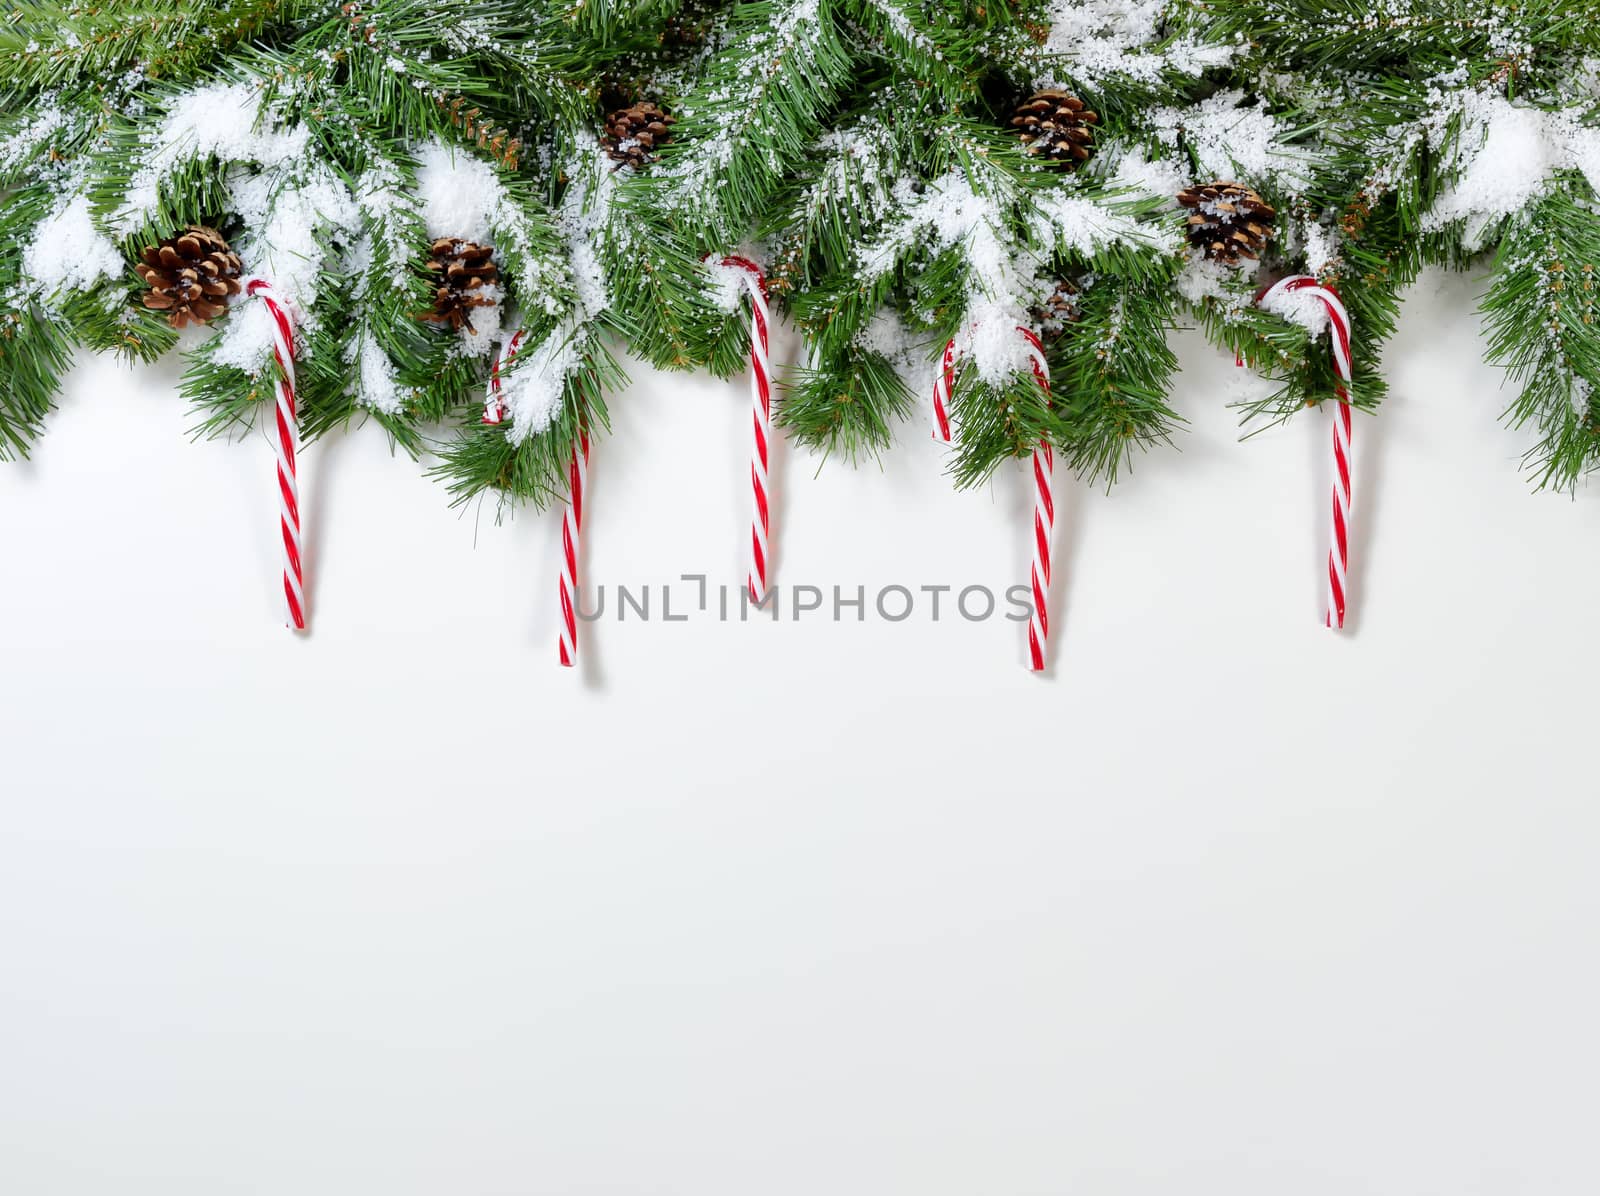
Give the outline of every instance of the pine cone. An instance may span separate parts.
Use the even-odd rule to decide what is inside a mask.
[[[435,305],[433,311],[422,314],[419,318],[438,323],[448,323],[455,330],[475,331],[470,318],[470,308],[493,307],[498,301],[498,269],[492,259],[493,247],[457,238],[444,237],[433,242],[425,270],[435,277]]]
[[[1065,330],[1066,326],[1079,320],[1082,314],[1079,302],[1079,288],[1067,279],[1059,279],[1049,296],[1031,313],[1047,338],[1059,337]]]
[[[617,110],[606,116],[602,144],[608,154],[615,162],[640,167],[655,160],[657,150],[671,139],[670,126],[676,120],[651,100],[639,100],[629,107]]]
[[[712,0],[683,0],[665,26],[660,40],[665,44],[675,46],[695,46],[704,42],[714,26],[717,6]]]
[[[1192,247],[1202,250],[1207,259],[1237,265],[1241,258],[1257,260],[1269,239],[1274,235],[1275,210],[1254,190],[1240,183],[1220,181],[1186,189],[1176,197],[1181,206],[1194,210],[1187,220],[1187,235]]]
[[[1010,123],[1018,132],[1029,154],[1074,167],[1087,159],[1093,150],[1093,125],[1098,122],[1098,114],[1088,109],[1082,100],[1061,90],[1047,89],[1038,92],[1017,108]]]
[[[184,231],[142,251],[142,261],[134,267],[137,274],[151,289],[142,296],[144,307],[167,312],[170,326],[181,329],[190,323],[204,325],[227,311],[226,297],[240,292],[241,262],[226,240],[213,228],[191,224]]]

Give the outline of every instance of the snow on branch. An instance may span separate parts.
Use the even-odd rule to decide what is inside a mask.
[[[1266,185],[1286,195],[1303,193],[1311,187],[1318,160],[1309,150],[1288,140],[1291,130],[1260,101],[1244,104],[1244,92],[1236,89],[1219,92],[1190,107],[1161,107],[1151,113],[1151,129],[1159,144],[1173,148],[1185,147],[1193,158],[1199,176],[1220,179],[1241,178],[1257,185]]]
[[[1231,64],[1241,48],[1228,43],[1206,43],[1190,34],[1167,38],[1163,28],[1171,0],[1053,0],[1049,14],[1049,32],[1044,48],[1066,74],[1083,85],[1103,85],[1119,76],[1143,84],[1158,84],[1168,75],[1196,78],[1207,69]]]
[[[162,183],[187,162],[213,157],[223,163],[252,163],[265,168],[285,167],[306,157],[310,131],[300,124],[280,128],[263,109],[261,85],[249,82],[221,82],[180,94],[168,105],[165,118],[144,137],[140,163],[132,174],[122,205],[111,220],[111,231],[120,237],[138,230],[156,210]]]
[[[1429,231],[1462,221],[1464,246],[1470,250],[1481,247],[1488,231],[1502,218],[1518,213],[1543,192],[1556,172],[1574,169],[1582,173],[1591,188],[1600,193],[1600,129],[1582,123],[1582,110],[1573,108],[1550,110],[1513,102],[1497,91],[1468,89],[1443,97],[1420,128],[1434,150],[1454,149],[1441,164],[1440,173],[1451,180],[1423,217],[1422,226]]]

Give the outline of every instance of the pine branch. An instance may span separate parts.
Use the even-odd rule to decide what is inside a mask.
[[[1594,394],[1600,383],[1600,326],[1596,326],[1596,272],[1600,267],[1600,220],[1588,199],[1566,190],[1553,190],[1522,219],[1513,224],[1500,246],[1482,308],[1488,322],[1490,361],[1503,365],[1522,388],[1506,413],[1514,427],[1532,424],[1541,438],[1526,456],[1540,486],[1570,488],[1600,459],[1600,406]]]
[[[539,507],[562,501],[567,497],[569,468],[573,453],[585,432],[593,439],[609,427],[604,394],[626,382],[620,367],[599,340],[580,331],[580,362],[564,377],[562,402],[546,426],[526,436],[514,421],[492,425],[472,423],[451,441],[435,446],[440,462],[430,473],[446,482],[454,505],[459,506],[491,490],[499,494],[501,511],[521,500]]]
[[[832,0],[755,0],[734,9],[728,48],[707,63],[699,88],[681,102],[674,138],[652,173],[650,213],[683,229],[688,238],[710,251],[736,248],[768,200],[802,160],[821,129],[824,117],[850,78],[851,62],[837,30]]]
[[[887,449],[892,444],[894,423],[911,415],[917,401],[893,363],[878,353],[857,349],[819,368],[794,368],[785,374],[778,406],[778,423],[799,443],[827,454],[838,454],[853,462]]]

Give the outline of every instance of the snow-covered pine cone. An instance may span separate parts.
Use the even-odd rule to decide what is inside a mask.
[[[1061,335],[1067,326],[1081,318],[1082,312],[1079,304],[1080,296],[1079,288],[1069,280],[1059,278],[1051,292],[1032,313],[1046,339],[1052,339]]]
[[[1191,210],[1186,229],[1190,245],[1202,251],[1207,259],[1237,266],[1241,257],[1256,261],[1275,232],[1275,210],[1252,188],[1236,182],[1219,181],[1187,188],[1176,197],[1180,205]]]
[[[170,325],[181,329],[190,323],[203,325],[227,311],[226,298],[240,292],[241,262],[228,243],[214,228],[192,224],[180,233],[142,251],[142,261],[134,267],[137,274],[151,288],[141,297],[145,307],[166,312]]]
[[[435,303],[433,311],[422,314],[420,318],[434,322],[447,323],[455,330],[475,331],[470,318],[471,308],[495,306],[499,293],[494,289],[499,280],[498,268],[492,259],[493,247],[457,238],[444,237],[433,241],[425,268],[435,279],[434,287]]]
[[[651,100],[640,100],[628,107],[614,111],[606,116],[602,144],[607,154],[620,165],[625,163],[637,168],[655,160],[657,150],[671,139],[670,127],[675,119]]]
[[[1010,123],[1017,130],[1030,155],[1075,167],[1089,158],[1093,148],[1093,125],[1098,122],[1098,115],[1087,108],[1081,99],[1061,90],[1047,89],[1036,93],[1016,109]]]

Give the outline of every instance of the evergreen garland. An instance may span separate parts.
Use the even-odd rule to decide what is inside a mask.
[[[922,404],[946,341],[959,341],[952,478],[973,485],[1044,440],[1082,477],[1110,484],[1146,449],[1179,436],[1169,332],[1189,319],[1273,386],[1240,407],[1253,428],[1331,398],[1336,381],[1316,308],[1255,302],[1267,279],[1302,272],[1339,291],[1355,323],[1354,403],[1370,411],[1385,397],[1379,361],[1406,287],[1424,265],[1489,266],[1483,305],[1490,353],[1520,384],[1507,416],[1530,430],[1529,469],[1540,484],[1570,488],[1600,460],[1600,337],[1594,322],[1594,272],[1600,259],[1600,6],[1557,0],[798,0],[358,0],[200,0],[66,4],[16,0],[0,26],[0,457],[25,456],[79,346],[148,361],[182,346],[183,388],[207,434],[253,426],[273,380],[266,316],[243,297],[205,327],[180,331],[144,301],[141,256],[195,226],[212,229],[299,312],[301,434],[370,421],[439,474],[457,501],[490,492],[510,501],[560,499],[575,442],[604,432],[624,350],[660,368],[743,371],[748,329],[708,257],[738,250],[766,264],[773,300],[803,334],[803,359],[781,369],[777,422],[806,446],[852,459],[884,451]],[[441,319],[439,239],[493,248],[470,306]],[[1018,326],[1042,337],[1054,394],[1033,384]],[[506,420],[483,422],[483,392],[497,360]]]

